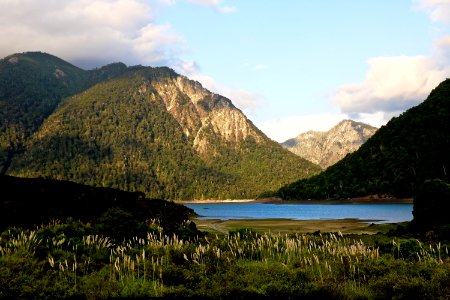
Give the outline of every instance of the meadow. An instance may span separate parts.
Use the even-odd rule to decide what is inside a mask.
[[[258,233],[248,229],[231,230],[226,234],[202,234],[196,238],[183,239],[174,235],[164,235],[157,221],[153,220],[146,235],[121,240],[92,233],[91,225],[70,220],[64,224],[56,221],[32,230],[17,228],[9,228],[0,234],[0,298],[53,299],[61,298],[96,299],[134,297],[183,297],[225,299],[305,298],[352,299],[450,299],[450,263],[447,244],[431,238],[417,239],[409,235],[400,235],[391,230],[389,234],[344,234],[340,232],[320,233]],[[398,226],[397,233],[401,232],[403,227]]]

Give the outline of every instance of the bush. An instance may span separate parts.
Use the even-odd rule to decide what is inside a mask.
[[[98,234],[110,237],[117,242],[134,237],[145,237],[148,229],[148,226],[145,224],[136,220],[132,213],[122,210],[118,208],[111,208],[101,215],[94,227],[94,231]]]
[[[450,224],[450,185],[439,179],[435,179],[431,180],[426,180],[414,198],[413,218],[413,225],[421,229],[431,228],[437,225],[441,225]]]

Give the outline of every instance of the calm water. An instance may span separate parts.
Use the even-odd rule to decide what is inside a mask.
[[[192,208],[203,219],[219,219],[223,220],[232,219],[282,218],[285,219],[341,219],[350,218],[366,220],[371,223],[390,223],[407,221],[411,221],[413,217],[412,214],[413,204],[407,204],[328,204],[276,204],[254,203],[210,203],[206,204],[186,204],[186,206]]]

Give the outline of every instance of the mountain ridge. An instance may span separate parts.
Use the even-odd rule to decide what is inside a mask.
[[[325,169],[334,164],[348,154],[358,149],[368,138],[374,134],[377,129],[367,124],[346,119],[340,122],[328,131],[318,132],[320,131],[308,131],[297,136],[280,144],[290,151],[310,161],[319,165]]]

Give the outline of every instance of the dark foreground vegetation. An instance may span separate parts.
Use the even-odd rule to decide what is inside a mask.
[[[295,298],[318,299],[450,299],[450,261],[448,250],[450,243],[450,225],[444,214],[437,214],[448,201],[448,185],[439,181],[430,181],[424,185],[414,209],[415,221],[406,227],[399,226],[387,234],[363,235],[344,235],[340,233],[288,234],[258,234],[246,229],[241,229],[219,236],[198,232],[195,225],[187,218],[193,213],[183,206],[156,199],[147,199],[141,194],[42,179],[22,179],[0,175],[2,227],[0,237],[0,299],[7,299],[94,299],[140,297],[239,299]],[[429,215],[443,216],[431,222]],[[431,196],[437,200],[432,203],[426,200]]]
[[[152,224],[148,224],[146,236],[120,240],[104,235],[96,234],[98,227],[68,219],[65,223],[54,222],[32,230],[11,227],[0,234],[0,298],[49,299],[65,298],[94,299],[129,297],[180,297],[230,299],[296,298],[317,299],[448,299],[450,295],[450,260],[448,254],[449,242],[432,240],[438,232],[420,237],[405,234],[406,229],[400,227],[397,233],[403,232],[403,236],[389,235],[343,235],[339,233],[290,235],[265,234],[259,235],[247,230],[239,230],[223,237],[211,236],[200,238],[182,239],[176,235],[164,235],[156,220]]]
[[[144,194],[139,192],[128,192],[110,188],[99,188],[70,182],[39,178],[19,178],[10,176],[0,175],[0,230],[10,226],[30,227],[42,224],[46,224],[54,220],[60,220],[64,222],[69,218],[87,223],[96,224],[106,220],[116,226],[109,231],[101,232],[110,236],[127,237],[135,236],[138,231],[146,236],[146,231],[142,231],[141,223],[154,219],[159,219],[164,233],[177,233],[185,230],[184,225],[194,214],[193,210],[181,205],[159,199],[151,199],[145,198]],[[197,231],[193,222],[188,229],[193,233],[183,233],[196,235]],[[104,227],[111,226],[105,223]]]

